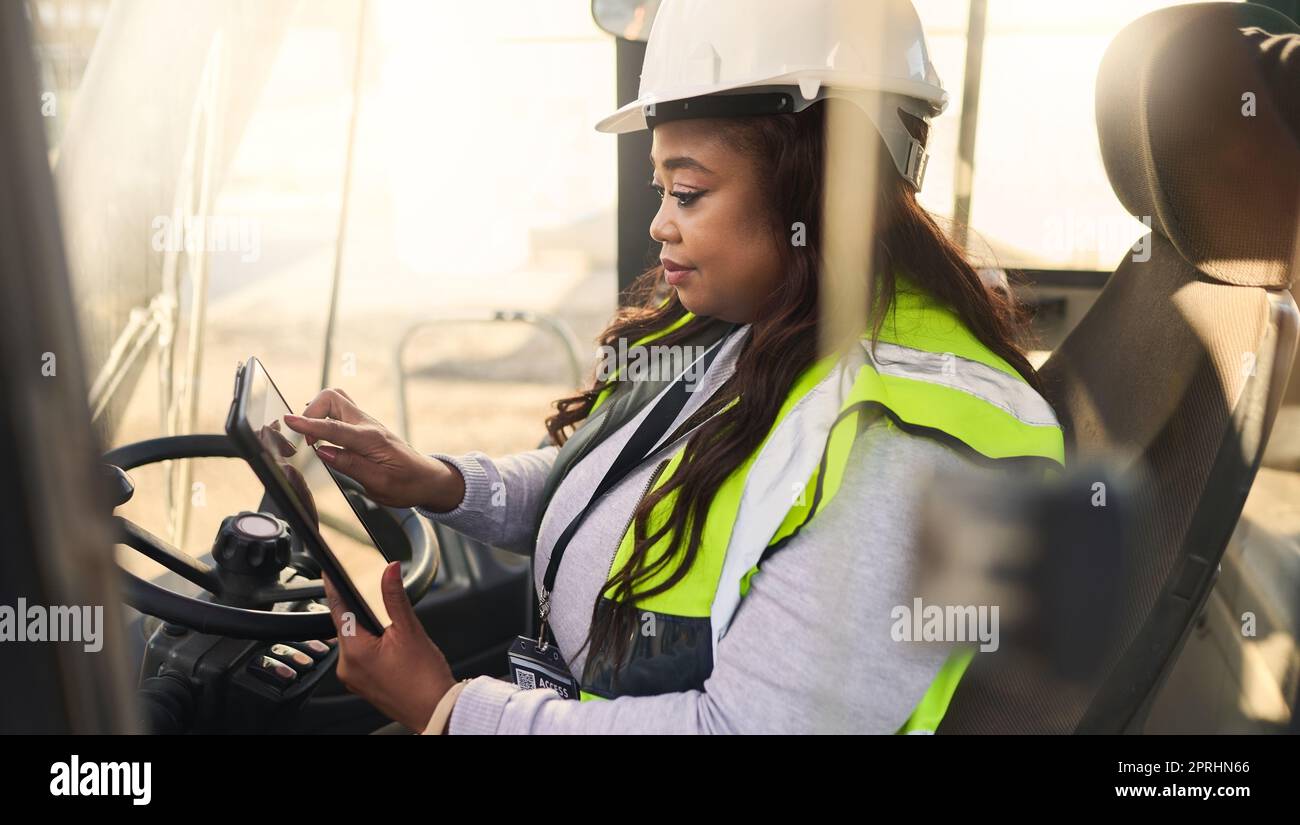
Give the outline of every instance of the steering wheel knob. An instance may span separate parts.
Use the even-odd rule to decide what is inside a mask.
[[[225,518],[222,523],[212,549],[213,558],[222,573],[249,577],[262,582],[273,582],[290,561],[291,539],[287,524],[276,517],[265,513],[245,511]]]
[[[278,518],[262,513],[252,513],[244,512],[236,516],[233,525],[234,529],[242,535],[249,538],[256,539],[276,538],[284,530],[284,524]]]

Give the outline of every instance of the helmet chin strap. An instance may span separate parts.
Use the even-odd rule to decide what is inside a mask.
[[[899,171],[903,177],[912,187],[918,191],[922,188],[925,172],[928,166],[929,155],[923,144],[914,138],[909,137],[909,152],[905,167]]]

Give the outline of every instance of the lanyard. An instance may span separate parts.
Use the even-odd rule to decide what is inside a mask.
[[[723,345],[740,325],[734,323],[722,338],[693,364],[681,373],[661,396],[608,469],[585,506],[570,522],[557,540],[552,550],[539,594],[540,623],[538,642],[541,646],[549,610],[549,597],[554,586],[561,560],[568,545],[582,522],[597,500],[650,455],[689,399],[684,378],[696,364],[700,364],[697,374],[706,374]]]

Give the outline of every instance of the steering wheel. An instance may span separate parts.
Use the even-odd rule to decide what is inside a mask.
[[[113,516],[119,541],[211,594],[213,601],[178,593],[138,577],[124,569],[124,601],[141,612],[207,634],[257,640],[287,641],[330,638],[338,635],[328,612],[270,610],[276,604],[318,599],[325,595],[318,568],[301,554],[269,554],[255,550],[227,565],[219,558],[216,568],[192,557],[121,516]],[[209,457],[239,458],[235,445],[223,434],[162,437],[130,444],[107,452],[103,457],[115,488],[114,507],[129,501],[134,488],[124,471],[160,461]],[[383,507],[376,510],[395,523],[411,547],[411,561],[402,563],[404,588],[413,605],[430,589],[437,571],[440,551],[431,528],[414,510]],[[282,538],[301,546],[301,541],[279,519],[265,513],[244,513],[235,518],[255,521],[254,538],[265,535],[265,527],[278,525]],[[280,583],[279,573],[288,566],[310,581]],[[353,495],[361,489],[352,482]]]

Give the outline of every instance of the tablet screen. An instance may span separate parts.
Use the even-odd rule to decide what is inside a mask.
[[[386,628],[392,623],[383,602],[381,583],[382,572],[390,561],[377,545],[339,484],[303,435],[290,429],[282,419],[292,411],[258,360],[251,357],[247,367],[246,421],[273,471],[279,472],[319,535],[332,528],[326,549],[332,556],[381,625]]]

